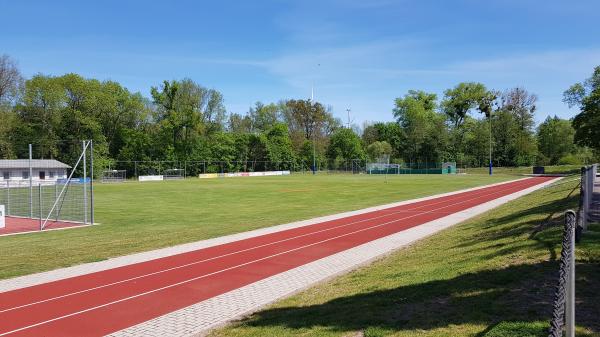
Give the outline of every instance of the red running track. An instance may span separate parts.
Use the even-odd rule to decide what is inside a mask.
[[[0,229],[0,236],[10,235],[22,233],[27,233],[31,232],[40,231],[40,224],[39,219],[26,218],[16,217],[8,217],[8,215],[5,219],[5,227]],[[50,220],[46,223],[45,230],[59,229],[74,228],[88,226],[82,223],[61,221],[56,221]]]
[[[134,325],[213,297],[268,277],[357,246],[540,184],[554,178],[536,177],[385,209],[260,236],[190,252],[7,292],[0,293],[0,336],[102,336]]]

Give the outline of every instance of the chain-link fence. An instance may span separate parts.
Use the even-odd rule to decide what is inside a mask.
[[[306,161],[287,161],[243,160],[217,161],[208,160],[188,161],[153,160],[149,161],[111,161],[109,165],[103,168],[103,174],[108,182],[121,181],[125,179],[112,179],[116,175],[130,179],[136,180],[141,176],[153,176],[158,175],[163,176],[172,175],[168,172],[182,172],[183,178],[196,177],[202,174],[219,173],[217,174],[248,172],[289,171],[293,173],[313,173],[313,163]],[[403,163],[386,163],[388,169],[381,169],[381,163],[371,163],[365,159],[355,159],[345,160],[338,159],[325,161],[317,161],[316,171],[321,173],[334,174],[376,174],[380,173],[397,174],[436,174],[457,173],[456,163],[419,163],[415,162]]]
[[[557,290],[556,288],[553,310],[553,314],[550,325],[549,337],[563,337],[563,328],[565,328],[568,337],[574,337],[574,306],[575,286],[574,282],[575,270],[575,253],[574,249],[575,245],[576,219],[577,217],[575,211],[567,211],[565,214],[565,220],[563,236]]]
[[[44,152],[40,145],[32,144],[28,146],[28,159],[6,159],[0,160],[0,205],[4,205],[6,218],[6,227],[13,225],[23,226],[24,230],[44,229],[63,222],[73,222],[86,224],[94,222],[93,203],[93,182],[91,178],[93,174],[93,146],[91,141],[77,142],[78,147],[71,147],[77,153],[62,157],[60,161],[54,158],[48,159],[37,157]]]
[[[553,308],[553,314],[550,324],[549,337],[562,337],[564,332],[567,337],[575,337],[575,245],[579,240],[581,233],[586,230],[589,217],[592,212],[591,206],[594,184],[596,178],[598,165],[594,164],[589,166],[582,167],[579,185],[580,189],[579,204],[579,208],[577,212],[570,210],[565,213],[565,221],[562,242],[562,246],[558,279]]]
[[[120,177],[125,177],[136,180],[141,176],[151,176],[155,175],[166,176],[173,176],[175,171],[178,177],[183,176],[184,178],[193,177],[197,177],[202,174],[217,173],[257,172],[278,171],[290,171],[296,173],[306,173],[311,171],[310,166],[301,162],[289,161],[241,161],[237,160],[225,161],[213,161],[209,160],[201,161],[169,161],[157,160],[155,161],[114,161],[103,170],[107,176],[113,176],[114,172],[118,172]],[[345,165],[341,165],[345,170],[358,172],[360,168],[360,164],[350,161]]]

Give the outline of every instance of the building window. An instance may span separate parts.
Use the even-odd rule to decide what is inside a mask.
[[[22,171],[22,179],[29,179],[29,172],[27,171]]]
[[[46,171],[39,171],[39,179],[41,180],[45,180],[46,175],[45,172]]]
[[[8,171],[4,171],[3,174],[3,179],[5,180],[9,180],[10,178],[10,172]]]
[[[55,177],[55,172],[53,171],[49,171],[49,178],[51,179]]]

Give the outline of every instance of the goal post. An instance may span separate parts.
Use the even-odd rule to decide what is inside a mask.
[[[70,174],[65,178],[57,180],[50,190],[44,190],[40,184],[40,230],[44,230],[53,221],[82,223],[85,224],[94,224],[93,171],[93,153],[92,155],[93,144],[91,140],[84,140],[82,143],[82,150],[77,160],[70,170]],[[43,211],[41,206],[42,200],[53,200]]]
[[[185,170],[183,169],[165,169],[163,173],[163,179],[166,180],[173,180],[184,179],[185,177]]]
[[[123,182],[126,181],[127,177],[127,171],[125,170],[104,170],[102,174],[102,182],[105,183]]]

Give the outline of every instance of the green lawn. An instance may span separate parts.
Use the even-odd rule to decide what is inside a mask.
[[[189,242],[345,211],[512,179],[510,175],[413,175],[387,176],[351,175],[298,175],[293,176],[210,179],[190,179],[183,181],[145,182],[130,182],[119,184],[95,184],[96,220],[102,225],[92,227],[5,237],[0,237],[0,279],[42,271]]]
[[[211,337],[224,336],[242,337],[257,336],[425,336],[448,337],[460,336],[485,337],[505,337],[546,336],[558,271],[562,225],[561,213],[569,207],[576,207],[577,195],[565,198],[576,184],[570,183],[539,191],[514,201],[403,249],[373,264],[307,290],[277,303],[245,319],[212,333]],[[579,336],[600,336],[600,323],[597,318],[600,311],[600,226],[595,225],[583,238],[577,249],[577,320]],[[554,213],[554,217],[548,226],[540,226],[548,216]]]
[[[582,165],[557,165],[555,166],[545,166],[545,174],[576,174],[580,172]],[[496,174],[513,174],[517,175],[528,174],[533,174],[533,167],[494,167],[492,171]],[[489,167],[479,167],[477,168],[465,168],[466,173],[471,174],[484,174],[488,173]]]

